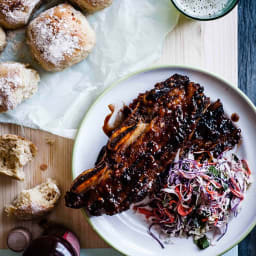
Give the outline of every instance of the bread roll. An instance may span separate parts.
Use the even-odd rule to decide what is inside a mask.
[[[11,29],[16,29],[26,25],[28,23],[29,19],[31,16],[36,7],[41,3],[41,0],[0,0],[0,26],[1,24],[4,28]]]
[[[27,68],[24,64],[12,62],[8,62],[4,63],[0,63],[0,112],[5,112],[13,109],[19,104],[26,99],[32,96],[37,90],[37,86],[40,79],[38,74],[35,70]]]
[[[24,166],[35,157],[37,150],[36,146],[31,142],[22,137],[16,135],[9,134],[0,136],[0,174],[3,174],[19,180],[24,180],[24,173],[22,167]]]
[[[80,12],[76,10],[69,4],[61,4],[46,11],[41,14],[29,24],[27,32],[28,39],[27,41],[35,58],[42,66],[46,71],[60,71],[81,61],[88,56],[88,55],[92,50],[95,44],[95,34],[84,15]]]
[[[55,180],[49,179],[45,182],[31,189],[22,191],[13,202],[10,206],[5,207],[5,211],[8,216],[14,216],[19,219],[24,220],[31,220],[36,218],[41,217],[48,213],[54,208],[57,203],[59,199],[61,194],[59,189]]]
[[[4,47],[5,49],[6,43],[6,35],[3,29],[0,27],[0,52],[3,51]]]
[[[90,12],[93,12],[98,11],[107,7],[112,4],[112,0],[69,0],[73,3],[80,7],[81,9],[86,10]]]

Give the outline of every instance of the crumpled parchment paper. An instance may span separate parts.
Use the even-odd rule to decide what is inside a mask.
[[[137,70],[151,65],[160,57],[163,44],[166,34],[173,29],[177,22],[179,14],[169,1],[171,0],[114,0],[112,6],[104,10],[88,16],[88,20],[96,32],[97,40],[97,44],[93,51],[86,60],[61,72],[51,73],[43,71],[37,63],[32,58],[25,42],[25,31],[23,30],[8,32],[8,45],[4,52],[0,55],[0,61],[18,61],[28,63],[40,73],[41,79],[38,92],[31,98],[20,105],[14,110],[0,115],[0,122],[14,123],[33,128],[44,130],[64,137],[73,138],[79,125],[89,106],[102,91],[113,82],[130,73]],[[34,16],[44,9],[48,8],[61,1],[52,1],[47,5],[40,9]]]

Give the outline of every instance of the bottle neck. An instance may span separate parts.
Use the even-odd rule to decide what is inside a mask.
[[[75,251],[70,243],[66,240],[61,237],[57,236],[47,235],[34,240],[30,245],[25,251],[23,255],[24,256],[35,256],[35,255],[39,256],[43,256],[47,255],[52,256],[79,256]]]
[[[75,234],[70,230],[64,226],[60,224],[55,223],[53,224],[48,222],[46,226],[45,224],[45,230],[43,235],[52,236],[56,236],[66,241],[71,247],[75,254],[75,256],[80,256],[80,245],[79,240]]]

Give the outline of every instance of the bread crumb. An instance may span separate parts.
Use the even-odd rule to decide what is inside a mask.
[[[55,139],[47,137],[46,139],[46,143],[49,145],[54,145],[55,143]]]
[[[48,165],[46,164],[41,164],[40,166],[40,170],[44,171],[48,169]]]

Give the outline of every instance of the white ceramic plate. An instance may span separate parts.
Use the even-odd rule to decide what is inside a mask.
[[[238,153],[242,157],[248,160],[254,176],[256,168],[255,153],[256,139],[255,135],[256,127],[256,111],[254,106],[243,93],[226,82],[212,74],[199,70],[186,67],[169,66],[145,70],[131,75],[108,88],[96,101],[87,113],[80,127],[76,140],[73,153],[73,178],[77,176],[84,170],[93,167],[96,159],[101,148],[107,141],[107,136],[102,132],[102,127],[105,116],[109,113],[107,106],[110,104],[130,103],[139,93],[153,88],[154,84],[158,82],[163,81],[175,73],[187,75],[191,81],[197,82],[204,86],[206,95],[210,96],[213,101],[220,98],[224,105],[225,111],[230,116],[233,112],[237,113],[240,117],[238,124],[242,131],[243,141]],[[256,205],[255,201],[256,193],[256,182],[250,187],[242,206],[242,210],[238,217],[232,220],[229,226],[227,234],[214,247],[210,247],[200,252],[191,239],[173,239],[173,244],[167,245],[165,249],[161,249],[158,243],[149,236],[147,232],[148,225],[143,218],[135,214],[130,210],[114,216],[89,217],[88,220],[97,233],[108,243],[117,250],[127,255],[136,256],[168,256],[172,255],[179,256],[195,256],[202,255],[206,256],[222,254],[229,249],[234,246],[244,238],[256,223]]]

